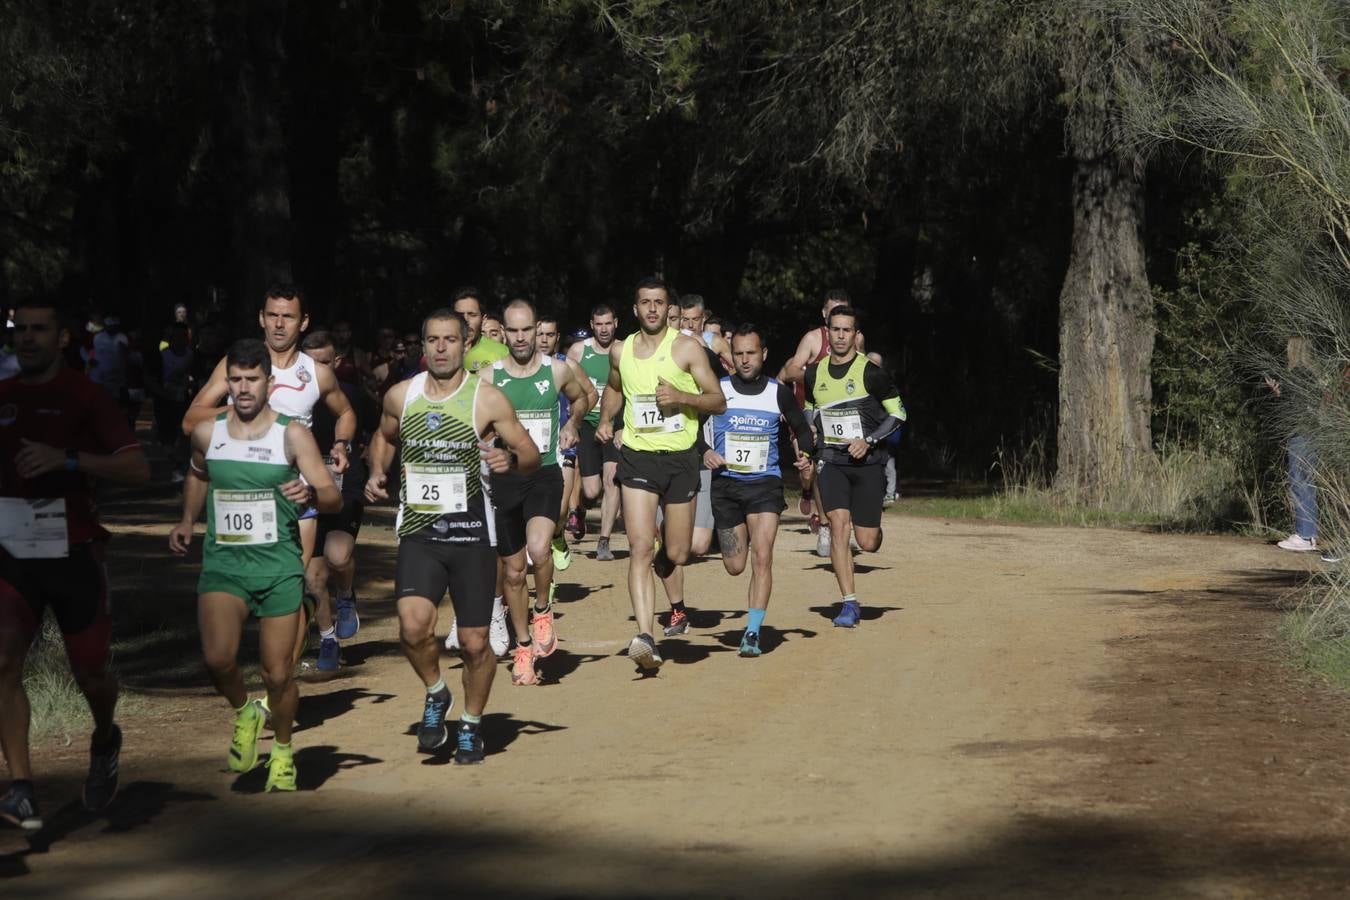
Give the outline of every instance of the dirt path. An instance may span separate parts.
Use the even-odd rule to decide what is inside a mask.
[[[261,771],[236,779],[223,771],[229,714],[204,686],[190,633],[192,569],[162,556],[163,509],[124,510],[116,563],[132,627],[167,627],[119,659],[130,680],[155,696],[127,721],[122,798],[109,818],[89,819],[75,811],[84,747],[49,747],[38,755],[48,829],[31,847],[15,831],[0,833],[0,893],[7,897],[234,897],[245,891],[292,897],[508,894],[516,896],[942,896],[1035,895],[1204,896],[1339,895],[1350,887],[1350,825],[1345,797],[1350,704],[1275,664],[1273,595],[1295,580],[1294,561],[1255,541],[978,524],[891,516],[882,553],[861,558],[860,594],[872,617],[854,632],[830,628],[833,581],[797,518],[784,523],[768,625],[782,636],[759,661],[736,657],[746,582],[728,578],[715,558],[687,571],[696,632],[661,646],[671,661],[656,679],[637,679],[621,652],[630,633],[623,563],[601,564],[580,556],[565,578],[558,624],[562,649],[546,662],[548,685],[515,689],[500,669],[486,724],[489,762],[468,771],[415,753],[410,728],[421,712],[421,689],[398,652],[391,605],[392,541],[373,529],[362,550],[363,630],[345,649],[349,665],[338,679],[304,685],[297,760],[306,790],[294,796],[259,795]]]

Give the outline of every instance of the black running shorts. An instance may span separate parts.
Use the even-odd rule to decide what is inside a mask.
[[[596,440],[596,427],[583,421],[578,425],[577,466],[583,477],[601,476],[603,463],[618,463],[621,452],[613,446],[613,441],[602,443]]]
[[[17,559],[0,550],[0,629],[11,630],[22,637],[23,645],[27,646],[40,629],[45,609],[50,608],[63,635],[72,667],[80,674],[101,672],[106,665],[110,643],[111,627],[110,595],[104,560],[104,545],[101,541],[70,545],[67,558]]]
[[[617,477],[622,487],[647,491],[658,495],[663,503],[683,503],[693,500],[698,494],[700,485],[699,472],[702,466],[702,459],[695,447],[677,451],[638,451],[625,446],[621,449]]]
[[[839,464],[821,461],[818,465],[818,484],[824,512],[839,509],[849,509],[852,525],[869,528],[879,527],[881,523],[885,483],[884,464]]]
[[[780,514],[786,507],[781,479],[776,477],[742,479],[724,475],[715,475],[712,480],[711,493],[712,512],[716,530],[732,529],[746,522],[746,517],[751,514],[762,513]]]
[[[497,535],[497,552],[502,558],[511,556],[526,547],[526,523],[534,518],[545,518],[556,525],[562,501],[563,481],[560,466],[552,465],[543,467],[528,475],[495,475],[492,479],[492,504],[495,511]]]
[[[315,548],[315,555],[322,555],[328,534],[335,532],[345,532],[355,539],[358,535],[364,518],[365,502],[360,499],[344,498],[342,509],[337,513],[319,515]]]
[[[424,597],[437,606],[448,589],[459,626],[467,628],[488,627],[491,619],[496,579],[497,555],[494,547],[484,544],[450,544],[409,537],[402,540],[399,546],[396,574],[396,597]]]

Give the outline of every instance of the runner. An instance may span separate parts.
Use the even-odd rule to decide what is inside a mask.
[[[198,590],[198,617],[204,661],[215,688],[235,709],[234,734],[226,762],[231,771],[246,773],[258,764],[258,739],[268,714],[259,702],[249,700],[237,660],[243,630],[250,613],[259,620],[260,660],[275,734],[265,791],[295,791],[297,777],[290,737],[299,700],[291,661],[304,586],[298,516],[309,505],[326,514],[339,511],[342,499],[309,429],[297,420],[277,412],[266,400],[272,391],[271,350],[262,340],[244,339],[233,343],[225,358],[230,407],[192,429],[191,473],[185,483],[182,518],[169,534],[170,551],[184,555],[191,544],[195,522],[205,506],[207,525]]]
[[[21,373],[0,382],[0,741],[12,781],[0,802],[0,818],[30,832],[42,826],[33,784],[29,746],[30,704],[21,678],[26,657],[41,626],[45,608],[50,606],[62,633],[72,673],[94,719],[89,768],[82,796],[83,807],[94,812],[107,807],[117,792],[121,733],[114,720],[119,684],[107,668],[111,627],[110,601],[104,563],[108,534],[98,523],[91,481],[95,479],[127,484],[144,484],[151,475],[146,459],[114,398],[83,374],[65,366],[64,353],[71,336],[53,303],[21,300],[14,314],[15,355]]]
[[[571,566],[571,554],[565,538],[565,524],[570,501],[578,485],[576,465],[577,447],[573,446],[560,450],[558,455],[563,477],[563,493],[560,504],[560,512],[551,547],[554,566],[557,571],[564,571]],[[566,353],[558,351],[560,336],[558,319],[550,316],[541,316],[536,323],[536,344],[539,352],[551,358],[566,362],[587,394],[587,411],[598,405],[598,394],[594,386],[579,365],[569,359]],[[559,428],[567,425],[571,418],[571,410],[565,393],[560,393],[558,398],[559,408]]]
[[[538,468],[540,454],[501,391],[463,369],[465,339],[471,331],[463,316],[447,308],[432,312],[423,323],[423,345],[428,370],[393,387],[385,396],[382,420],[370,447],[371,474],[365,497],[372,502],[387,498],[387,473],[396,445],[402,445],[402,472],[397,530],[399,540],[396,586],[401,641],[405,654],[427,690],[422,722],[418,729],[418,751],[431,753],[450,740],[445,720],[454,700],[440,672],[435,632],[438,605],[448,589],[455,609],[462,658],[465,708],[457,733],[456,764],[482,763],[485,751],[479,727],[495,671],[494,655],[489,646],[488,627],[492,617],[492,586],[497,563],[495,518],[483,484],[483,467],[498,475],[510,472],[525,476]],[[490,435],[501,439],[506,449],[485,443]]]
[[[703,296],[695,294],[687,294],[680,297],[680,326],[683,331],[701,341],[708,351],[713,370],[721,375],[724,370],[728,372],[733,370],[732,352],[729,343],[719,334],[705,329],[706,311]],[[711,499],[712,472],[704,465],[699,472],[700,485],[695,507],[694,529],[691,544],[691,555],[698,557],[709,552],[713,540],[714,520]],[[677,591],[682,602],[683,584],[681,576]],[[673,618],[679,618],[679,609],[673,611]],[[705,433],[708,427],[705,421],[704,427]],[[710,440],[706,432],[704,440]]]
[[[695,446],[699,414],[719,414],[727,408],[717,379],[699,342],[669,327],[670,290],[662,279],[650,276],[636,285],[634,310],[640,330],[610,348],[611,365],[595,439],[608,443],[614,435],[613,418],[623,406],[623,440],[618,475],[622,488],[623,512],[630,550],[628,584],[638,633],[630,644],[628,656],[645,671],[655,671],[663,663],[648,629],[653,621],[654,586],[650,573],[652,566],[661,578],[688,559],[700,462]],[[664,513],[664,540],[661,551],[654,553],[657,508]]]
[[[307,565],[305,574],[306,590],[315,603],[315,622],[319,632],[320,642],[316,668],[321,671],[335,671],[340,666],[340,642],[354,637],[359,629],[359,617],[354,589],[355,564],[354,548],[364,517],[364,488],[367,477],[359,439],[346,473],[333,473],[344,503],[339,513],[318,516],[315,553]],[[301,346],[318,366],[332,368],[338,358],[335,343],[328,333],[320,331],[307,335]],[[316,406],[311,430],[331,472],[331,457],[326,455],[333,444],[335,421],[326,406]],[[355,383],[342,382],[342,388],[356,407],[363,397],[351,395],[361,390]],[[369,426],[358,425],[358,435],[369,434]]]
[[[557,460],[558,450],[576,445],[578,428],[574,419],[564,426],[559,425],[558,397],[564,396],[581,417],[588,410],[585,374],[575,374],[570,363],[540,354],[536,348],[536,312],[529,302],[520,298],[506,305],[504,327],[511,355],[490,368],[490,382],[502,391],[538,448],[541,458],[540,469],[529,475],[502,474],[491,477],[491,497],[496,513],[498,554],[504,565],[504,585],[515,639],[512,684],[537,684],[535,658],[551,655],[556,646],[552,609],[553,560],[550,547],[561,509],[564,482]],[[527,560],[533,562],[535,574],[535,601],[531,611],[526,585]]]
[[[597,497],[601,497],[601,521],[595,556],[598,561],[611,561],[615,558],[609,543],[619,507],[620,494],[616,476],[619,460],[619,451],[611,441],[597,442],[596,436],[601,414],[599,407],[592,407],[579,427],[578,466],[582,479],[582,492],[586,501],[593,502]],[[601,303],[592,308],[590,322],[593,337],[576,343],[569,350],[569,358],[580,366],[595,388],[601,404],[609,380],[617,323],[615,311],[609,304]],[[577,540],[585,535],[585,508],[574,508],[569,515],[568,526]]]
[[[485,337],[502,344],[506,344],[504,333],[504,320],[501,313],[494,310],[484,312],[482,327],[482,333]]]
[[[463,358],[463,364],[467,371],[472,374],[483,368],[492,364],[508,355],[508,350],[504,344],[483,333],[483,326],[485,318],[484,307],[481,293],[475,287],[464,287],[455,292],[452,304],[453,310],[463,316],[469,329],[469,334]]]
[[[828,328],[823,324],[803,335],[793,356],[787,360],[777,376],[779,380],[793,384],[798,401],[805,406],[806,400],[804,378],[807,367],[817,364],[829,354]],[[823,558],[830,558],[830,528],[820,528],[819,514],[812,511],[812,499],[814,499],[816,511],[820,509],[819,483],[809,495],[804,489],[799,511],[804,515],[810,515],[811,528],[817,535],[816,555]],[[827,290],[822,299],[822,319],[827,322],[831,311],[840,306],[851,306],[848,293],[841,288]],[[858,353],[865,352],[863,335],[858,331],[855,342]]]
[[[837,627],[857,627],[861,611],[855,593],[853,558],[849,543],[850,529],[862,551],[875,552],[882,543],[881,521],[884,484],[885,440],[907,417],[892,378],[857,350],[857,313],[848,306],[835,306],[828,315],[829,356],[806,370],[805,385],[811,407],[817,411],[816,429],[821,438],[816,484],[831,534],[831,558],[841,595],[841,612],[832,620]]]
[[[705,467],[716,472],[712,480],[711,497],[724,567],[734,577],[744,572],[748,556],[751,562],[747,627],[738,650],[743,658],[760,656],[759,634],[771,592],[773,549],[781,512],[785,507],[778,455],[779,417],[785,418],[797,439],[798,451],[795,463],[804,483],[810,485],[814,442],[810,428],[790,387],[762,373],[767,354],[759,328],[749,323],[737,327],[731,342],[736,371],[720,380],[727,403],[726,411],[709,419],[713,440],[704,453]]]
[[[331,450],[335,473],[342,474],[348,469],[351,445],[357,426],[356,415],[332,371],[316,365],[314,360],[300,350],[300,336],[309,324],[302,292],[294,285],[276,284],[266,291],[259,319],[270,356],[272,379],[268,405],[277,412],[298,420],[307,427],[311,422],[314,407],[321,399],[336,419],[334,444]],[[229,394],[226,375],[226,361],[222,359],[194,398],[183,420],[183,431],[190,436],[198,424],[215,420]],[[316,511],[307,510],[301,515],[300,530],[303,558],[307,564],[314,550],[317,527]],[[304,637],[308,623],[302,613],[299,636]]]

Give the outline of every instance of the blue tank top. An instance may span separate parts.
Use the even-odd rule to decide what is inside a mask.
[[[731,376],[726,376],[719,381],[727,403],[726,412],[709,418],[712,433],[709,443],[726,461],[724,475],[744,480],[782,477],[779,465],[778,440],[781,411],[778,402],[779,382],[769,377],[764,388],[759,394],[741,394],[735,388]]]

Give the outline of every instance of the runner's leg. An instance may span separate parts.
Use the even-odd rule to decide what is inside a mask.
[[[30,780],[32,775],[29,751],[30,704],[21,679],[24,662],[39,625],[27,601],[7,582],[0,580],[0,745],[13,780]]]
[[[302,614],[298,611],[280,616],[265,616],[259,619],[259,640],[262,675],[266,687],[276,742],[289,745],[298,706],[298,688],[294,678],[294,670],[291,660],[296,619]]]
[[[500,588],[504,593],[513,632],[518,643],[528,643],[530,639],[529,622],[529,601],[526,580],[526,548],[522,547],[518,552],[501,559],[502,575]],[[532,557],[535,550],[529,551]]]
[[[747,524],[743,523],[731,528],[718,528],[718,540],[722,555],[723,566],[729,575],[738,576],[744,572],[749,556],[749,547]]]
[[[238,652],[244,625],[250,612],[243,598],[223,592],[209,592],[198,596],[198,621],[204,663],[215,688],[230,704],[236,711],[245,705],[248,697],[238,665]]]
[[[632,488],[622,491],[622,502],[629,547],[628,587],[638,634],[649,634],[653,625],[654,588],[651,570],[656,530],[656,513],[659,497],[653,492]]]
[[[751,610],[766,610],[772,589],[772,558],[780,516],[776,513],[762,512],[748,514],[749,554],[751,558],[751,577],[749,589],[749,606]]]
[[[554,568],[550,544],[556,523],[549,518],[536,516],[529,519],[526,526],[527,543],[529,555],[534,561],[535,608],[540,610],[540,603],[547,605],[554,572]]]
[[[601,503],[601,524],[599,538],[609,539],[612,535],[615,522],[620,506],[620,490],[616,478],[617,462],[606,461],[602,466],[603,476],[603,495]],[[632,526],[628,521],[625,510],[625,531],[630,531]]]
[[[852,551],[849,546],[849,540],[851,529],[851,516],[848,508],[838,508],[826,513],[831,535],[831,552],[830,556],[841,596],[850,597],[854,595],[855,589]]]

